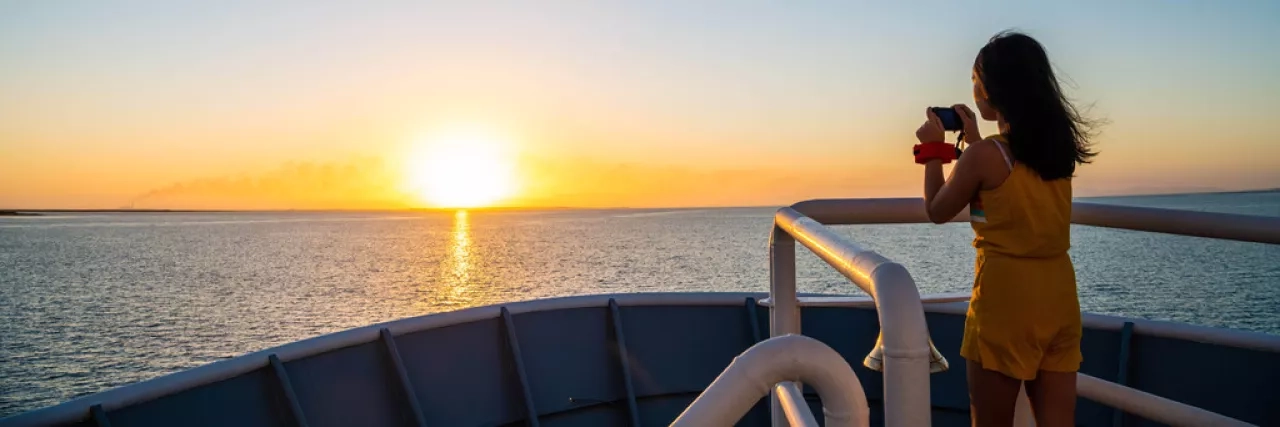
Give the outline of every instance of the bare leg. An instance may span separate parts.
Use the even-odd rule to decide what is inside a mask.
[[[967,360],[967,372],[970,401],[970,408],[972,425],[976,427],[998,426],[1005,427],[1012,426],[1016,401],[1022,382],[999,372],[983,369],[980,364]]]
[[[1077,396],[1076,388],[1077,376],[1076,372],[1055,372],[1040,370],[1037,375],[1037,379],[1026,382],[1027,393],[1035,415],[1037,427],[1074,426],[1074,419]]]

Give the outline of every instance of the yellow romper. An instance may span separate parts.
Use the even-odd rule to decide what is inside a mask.
[[[1023,164],[1013,164],[1003,145],[997,144],[1012,172],[998,188],[980,191],[970,205],[971,224],[976,234],[973,244],[977,250],[974,290],[967,314],[961,356],[984,367],[1021,380],[1035,380],[1038,371],[1076,372],[1081,362],[1081,319],[1074,268],[1068,254],[1072,193],[1071,178],[1047,181]],[[998,135],[990,138],[1001,142],[1005,139]]]

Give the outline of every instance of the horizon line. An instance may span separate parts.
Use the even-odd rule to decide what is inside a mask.
[[[704,206],[659,206],[645,207],[623,206],[602,207],[546,206],[500,206],[463,208],[433,207],[377,208],[337,208],[323,209],[301,208],[269,209],[184,209],[148,208],[144,209],[116,208],[47,209],[0,208],[0,214],[41,213],[261,213],[306,212],[316,213],[333,212],[442,212],[473,211],[555,211],[578,210],[638,210],[653,209],[674,210],[697,209],[732,209],[777,208],[791,205],[777,205]],[[1163,193],[1121,194],[1097,196],[1077,196],[1072,199],[1088,199],[1134,197],[1184,196],[1189,195],[1236,194],[1280,192],[1280,187],[1244,190],[1224,191],[1202,191]]]

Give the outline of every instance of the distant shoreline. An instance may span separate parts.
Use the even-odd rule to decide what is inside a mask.
[[[351,213],[374,212],[378,213],[401,212],[429,212],[450,213],[458,211],[491,212],[520,211],[594,210],[625,209],[686,209],[684,208],[595,208],[587,207],[583,208],[563,207],[487,207],[483,208],[406,208],[396,209],[392,208],[384,209],[225,209],[211,210],[189,209],[6,209],[0,210],[0,216],[41,216],[45,214],[115,213],[287,213],[291,212],[310,213]],[[704,208],[686,208],[690,209],[706,209]]]
[[[773,205],[761,206],[709,206],[661,207],[498,207],[472,208],[430,208],[346,209],[224,209],[212,210],[188,209],[0,209],[0,217],[23,216],[43,216],[43,214],[111,213],[292,213],[444,213],[460,211],[483,212],[511,212],[587,210],[665,210],[737,208],[775,208],[780,206]],[[1098,199],[1144,197],[1165,197],[1211,195],[1253,194],[1280,192],[1280,188],[1250,190],[1141,194],[1090,196],[1079,196],[1075,199]]]
[[[19,209],[15,210],[11,209],[9,210],[0,210],[0,215],[8,214],[25,215],[37,215],[41,213],[178,213],[227,212],[248,212],[243,210],[194,210],[172,209]]]

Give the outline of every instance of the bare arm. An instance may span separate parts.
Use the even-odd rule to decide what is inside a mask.
[[[924,195],[926,212],[930,220],[937,224],[945,223],[955,218],[983,186],[983,173],[991,156],[993,147],[986,143],[974,143],[956,162],[949,179],[943,179],[942,162],[938,159],[925,164]],[[941,141],[945,135],[940,121],[930,110],[926,110],[926,121],[917,131],[916,136],[922,142]],[[960,115],[964,124],[966,140],[973,142],[979,134],[975,114],[966,106],[957,103],[954,107]]]
[[[982,185],[982,178],[980,172],[981,157],[972,151],[983,151],[973,149],[983,145],[976,145],[965,151],[966,155],[957,160],[956,164],[953,168],[950,179],[944,180],[941,161],[935,160],[925,165],[925,180],[924,197],[927,215],[931,221],[937,224],[945,223],[956,217],[970,202]]]

